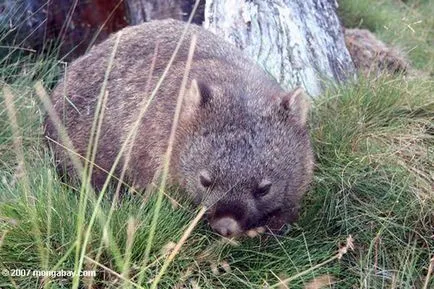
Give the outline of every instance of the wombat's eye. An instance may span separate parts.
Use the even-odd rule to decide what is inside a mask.
[[[204,170],[200,172],[199,176],[199,180],[201,185],[206,188],[210,187],[213,183],[208,171]]]
[[[271,182],[267,180],[264,180],[260,183],[259,183],[257,187],[254,191],[255,198],[256,197],[262,197],[268,194],[270,191],[272,184]]]

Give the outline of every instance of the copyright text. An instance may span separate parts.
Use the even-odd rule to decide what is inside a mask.
[[[85,270],[77,272],[70,270],[42,270],[22,269],[1,269],[1,275],[7,277],[7,276],[14,277],[26,277],[30,276],[35,277],[72,277],[76,276],[85,277],[96,277],[96,271],[92,270]]]

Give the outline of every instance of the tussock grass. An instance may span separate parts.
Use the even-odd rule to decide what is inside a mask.
[[[34,88],[35,83],[41,80],[50,89],[64,66],[53,58],[30,55],[18,69],[15,60],[5,58],[0,69],[1,85],[11,92],[12,110],[6,108],[4,89],[0,91],[0,271],[18,269],[45,270],[96,270],[96,276],[76,278],[69,277],[41,278],[30,276],[8,276],[0,274],[0,288],[72,288],[152,288],[200,288],[284,288],[281,282],[292,288],[304,288],[316,280],[333,280],[332,288],[431,288],[434,284],[432,276],[434,244],[434,81],[427,79],[408,79],[398,76],[384,76],[373,79],[359,79],[358,83],[332,88],[314,102],[310,123],[317,164],[311,191],[305,197],[300,220],[283,236],[266,235],[234,241],[224,240],[212,232],[204,221],[196,224],[197,219],[204,211],[193,207],[176,189],[163,187],[157,194],[131,192],[116,200],[116,187],[108,186],[104,189],[106,196],[100,198],[87,186],[75,187],[63,184],[54,170],[50,153],[45,145],[41,127],[44,110]],[[175,206],[168,194],[182,205]],[[15,116],[16,126],[11,121]]]

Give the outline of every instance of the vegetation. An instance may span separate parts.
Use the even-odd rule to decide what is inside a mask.
[[[196,225],[195,217],[201,212],[172,189],[164,190],[180,204],[167,197],[163,198],[154,237],[150,238],[155,209],[159,207],[158,194],[127,194],[120,200],[114,196],[115,188],[109,187],[101,199],[86,185],[72,187],[62,183],[56,172],[42,135],[42,123],[45,112],[33,85],[41,80],[48,89],[55,84],[63,65],[52,56],[41,56],[15,51],[1,59],[0,72],[2,87],[0,98],[0,288],[119,288],[154,287],[159,280],[158,288],[286,288],[280,281],[286,279],[289,288],[308,288],[312,281],[325,285],[332,281],[332,288],[434,288],[434,238],[434,81],[429,78],[410,79],[404,76],[386,75],[372,79],[360,78],[357,83],[332,88],[314,102],[310,122],[317,163],[312,189],[305,198],[301,218],[284,236],[262,235],[258,237],[225,241],[212,232],[203,220]],[[387,42],[391,40],[405,49],[416,67],[430,74],[433,70],[433,22],[428,11],[434,5],[429,1],[344,1],[339,2],[344,23],[370,28]],[[96,270],[96,277],[32,277],[36,270],[80,270]],[[413,27],[416,32],[405,32],[404,18],[423,21]],[[175,246],[183,237],[188,237],[179,249]],[[402,37],[394,37],[399,31],[403,32]],[[170,264],[165,261],[174,256]],[[190,234],[187,229],[195,227]]]
[[[389,0],[339,0],[339,10],[344,26],[348,28],[363,28],[368,29],[376,34],[387,43],[398,46],[410,59],[415,67],[423,70],[432,76],[434,73],[434,52],[433,48],[434,30],[434,2],[429,0],[399,0],[395,1]]]

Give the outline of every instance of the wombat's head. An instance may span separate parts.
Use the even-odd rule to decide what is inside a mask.
[[[180,171],[186,189],[197,203],[205,205],[208,209],[208,217],[211,227],[220,234],[226,236],[236,235],[257,227],[269,224],[271,218],[278,216],[285,222],[289,221],[298,208],[298,204],[310,181],[312,169],[312,153],[306,123],[308,104],[301,89],[297,89],[290,93],[285,93],[275,87],[223,91],[202,83],[193,82],[192,87],[186,97],[186,110],[182,113],[193,120],[190,133],[185,149],[181,154]]]

